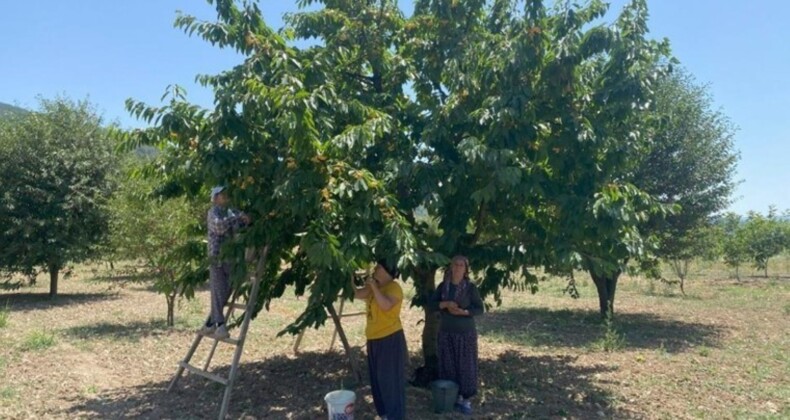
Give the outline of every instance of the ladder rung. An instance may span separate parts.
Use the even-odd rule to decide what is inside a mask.
[[[239,340],[231,338],[226,338],[218,339],[214,337],[212,333],[205,333],[201,331],[198,331],[197,334],[208,338],[213,339],[227,343],[233,345],[237,345],[239,341]]]
[[[203,370],[195,367],[183,361],[179,362],[180,366],[187,370],[191,373],[199,375],[211,380],[222,384],[223,385],[227,385],[228,380],[225,378],[220,376]]]
[[[355,313],[350,313],[339,315],[340,318],[345,317],[355,316],[362,315],[366,314],[366,312],[353,312]]]
[[[222,339],[218,339],[216,340],[220,341],[233,345],[238,345],[239,341],[239,340],[231,338],[224,338]],[[217,338],[211,337],[215,339]]]
[[[246,310],[247,306],[245,304],[237,303],[233,303],[228,305],[229,306],[235,309]]]

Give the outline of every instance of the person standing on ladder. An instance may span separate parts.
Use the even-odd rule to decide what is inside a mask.
[[[400,274],[395,264],[390,264],[385,260],[380,260],[363,288],[355,289],[355,298],[365,299],[367,303],[367,320],[365,333],[367,340],[367,356],[372,394],[376,411],[380,418],[386,420],[403,420],[405,416],[405,387],[406,383],[405,374],[408,354],[405,337],[400,318],[400,313],[403,296],[402,287],[394,280]]]
[[[219,256],[223,244],[239,229],[250,224],[250,217],[237,210],[228,208],[229,200],[223,186],[218,186],[211,189],[211,198],[212,206],[207,215],[208,235],[208,255],[210,266],[210,286],[211,298],[210,314],[201,331],[204,335],[211,335],[219,339],[229,338],[229,333],[225,324],[223,309],[231,295],[230,272],[231,266],[230,262],[221,260]]]

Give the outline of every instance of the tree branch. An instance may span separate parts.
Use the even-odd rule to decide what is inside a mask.
[[[483,220],[486,214],[486,209],[485,202],[482,202],[480,205],[477,216],[475,224],[476,224],[475,232],[472,239],[471,245],[476,244],[482,232]]]
[[[440,83],[435,81],[432,82],[434,90],[438,92],[440,96],[440,99],[443,105],[445,103],[449,95],[443,90]]]
[[[373,78],[369,76],[365,76],[360,74],[347,71],[344,71],[344,74],[350,77],[354,78],[363,82],[369,85],[369,86],[373,86],[375,83]]]

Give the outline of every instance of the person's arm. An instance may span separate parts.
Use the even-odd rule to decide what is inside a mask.
[[[234,216],[236,220],[234,228],[239,229],[237,228],[247,227],[251,221],[249,216],[245,213],[237,209],[232,210]]]
[[[389,296],[382,293],[375,279],[371,278],[368,282],[368,286],[369,285],[376,302],[382,311],[386,312],[392,309],[398,302],[403,296]]]
[[[366,284],[364,287],[360,288],[355,288],[354,291],[354,298],[357,299],[368,299],[371,294],[371,290],[370,286]]]
[[[478,316],[483,314],[483,304],[478,290],[475,285],[470,283],[469,288],[470,286],[469,294],[470,292],[470,305],[466,308],[455,307],[448,309],[451,314],[458,316]]]
[[[434,292],[429,301],[429,307],[433,310],[443,310],[445,309],[450,310],[458,307],[457,303],[453,300],[449,300],[445,301],[441,300],[442,294],[441,288],[444,286],[441,282]]]
[[[230,215],[223,217],[219,216],[213,209],[208,220],[208,230],[213,234],[220,236],[225,234],[237,224],[247,218],[247,216],[242,214],[236,215]]]
[[[479,291],[476,285],[470,283],[470,298],[471,302],[469,307],[467,308],[467,312],[469,316],[481,316],[484,312],[484,305],[481,298]]]

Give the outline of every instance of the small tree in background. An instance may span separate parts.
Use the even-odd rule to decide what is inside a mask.
[[[790,248],[790,209],[786,209],[783,213],[779,220],[783,234],[784,242],[784,251],[787,252]]]
[[[40,99],[39,111],[13,117],[0,125],[0,211],[0,269],[6,273],[19,273],[32,276],[40,269],[47,271],[50,277],[50,296],[57,296],[59,273],[69,263],[82,261],[96,254],[98,246],[108,232],[108,215],[105,205],[111,191],[111,175],[115,167],[115,159],[102,120],[88,101],[73,101],[64,97],[51,100]]]
[[[749,212],[747,219],[743,226],[746,251],[755,268],[760,270],[764,270],[764,276],[768,278],[768,263],[771,258],[780,254],[785,249],[785,245],[787,241],[786,234],[786,229],[778,215],[776,207],[771,206],[766,216],[756,212]]]
[[[718,241],[721,237],[717,227],[713,226],[702,226],[687,232],[676,242],[679,246],[668,261],[670,264],[674,273],[677,276],[682,295],[685,295],[685,282],[688,277],[690,268],[694,260],[701,259],[710,261],[716,259],[721,252]]]
[[[740,215],[733,213],[728,213],[716,223],[721,232],[722,254],[725,264],[735,269],[735,276],[740,281],[740,275],[739,270],[741,265],[748,261],[748,256],[745,232],[742,219]]]
[[[112,214],[110,247],[116,260],[142,260],[146,273],[154,278],[154,288],[165,296],[167,307],[167,326],[173,326],[176,298],[183,295],[193,296],[196,286],[206,279],[206,247],[203,241],[205,234],[205,212],[208,206],[207,202],[198,203],[185,197],[163,198],[154,180],[143,176],[141,169],[147,159],[138,153],[128,159],[122,172],[118,188],[109,204]]]

